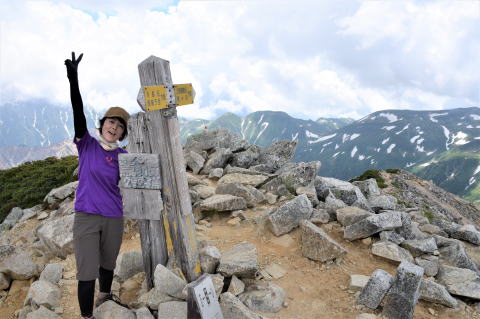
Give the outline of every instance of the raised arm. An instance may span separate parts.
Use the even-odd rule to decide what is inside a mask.
[[[78,141],[84,136],[87,131],[87,125],[86,120],[83,109],[83,102],[80,93],[78,81],[78,73],[77,71],[79,63],[84,55],[82,54],[75,60],[75,54],[76,53],[72,52],[72,59],[66,59],[65,63],[67,71],[67,76],[69,80],[70,84],[70,94],[73,113],[74,127],[76,140]]]

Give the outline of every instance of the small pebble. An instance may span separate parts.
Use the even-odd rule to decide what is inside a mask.
[[[430,308],[428,308],[428,310],[431,315],[435,315],[435,313],[434,309]]]

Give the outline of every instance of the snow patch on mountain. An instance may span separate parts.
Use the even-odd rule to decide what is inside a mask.
[[[394,147],[395,149],[396,143],[395,145],[394,143],[390,145],[387,149],[387,153],[391,153],[391,152],[393,149]]]
[[[395,126],[385,126],[381,128],[384,129],[388,131],[392,130],[393,129],[397,127]]]
[[[358,158],[360,160],[364,160],[365,158],[365,156],[363,155],[359,155]]]
[[[408,129],[408,128],[410,124],[410,123],[405,126],[406,127],[401,128],[403,129],[395,133],[397,135],[401,134],[401,133],[407,129]]]
[[[421,136],[419,135],[417,135],[415,136],[410,139],[410,143],[413,143],[411,144],[415,143],[415,141]]]
[[[435,118],[439,116],[444,116],[449,114],[446,112],[442,113],[430,113],[429,116],[431,121],[435,123],[438,123],[438,120]]]
[[[356,145],[355,147],[354,145],[354,147],[351,152],[351,157],[353,158],[358,150]]]
[[[307,130],[305,130],[305,135],[308,137],[318,138],[317,139],[320,137],[318,135]]]
[[[419,144],[421,144],[424,140],[424,138],[419,138],[421,139],[418,139],[416,143]]]
[[[390,139],[390,137],[388,137],[382,141],[381,144],[383,145],[389,141]]]
[[[310,144],[316,143],[330,139],[336,136],[338,134],[336,133],[333,134],[321,137],[320,136],[317,140],[309,141],[307,142]],[[324,144],[323,146],[325,146]]]
[[[384,117],[388,119],[389,123],[391,123],[395,122],[399,120],[397,116],[395,114],[391,113],[383,113],[383,112],[378,115],[380,117]]]
[[[470,114],[470,117],[474,120],[480,120],[480,115],[474,114]]]
[[[452,136],[452,141],[454,141],[454,144],[457,145],[463,145],[468,143],[468,140],[466,139],[468,136],[467,134],[461,131],[458,132]]]
[[[357,133],[353,133],[350,137],[350,141],[354,140],[355,139],[361,135]]]
[[[292,134],[292,139],[291,137],[292,141],[293,141],[297,139],[298,138],[298,134],[300,133],[296,132],[295,134]]]
[[[268,121],[261,124],[262,129],[261,130],[254,141],[253,144],[255,144],[260,137],[267,128],[269,125]],[[250,120],[249,123],[250,125]]]
[[[480,166],[479,164],[473,173],[473,175],[475,175],[480,172]]]
[[[450,143],[451,145],[451,141],[449,144],[450,136],[450,132],[449,129],[442,125],[443,131],[446,138],[446,147],[447,151],[449,148]]]

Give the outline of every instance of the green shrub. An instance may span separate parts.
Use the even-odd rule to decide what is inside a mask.
[[[77,156],[69,156],[59,159],[51,157],[39,161],[27,162],[19,166],[5,170],[0,170],[0,206],[0,223],[3,221],[13,207],[28,208],[40,204],[51,189],[59,187],[75,180],[73,172],[78,165],[78,161]]]
[[[386,172],[392,174],[396,174],[400,173],[400,169],[396,169],[390,168],[391,169],[386,169]]]
[[[429,209],[428,208],[424,208],[423,211],[424,216],[429,220],[429,222],[430,224],[435,217],[435,214]]]
[[[377,183],[380,188],[385,188],[388,186],[385,184],[385,180],[380,176],[379,171],[374,169],[372,169],[365,171],[363,174],[350,180],[350,182],[359,181],[363,181],[368,179],[373,178],[375,179]]]

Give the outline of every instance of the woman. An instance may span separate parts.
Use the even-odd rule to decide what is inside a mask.
[[[97,298],[96,306],[107,300],[112,299],[111,288],[113,277],[113,272],[122,240],[123,228],[123,220],[122,199],[118,185],[119,175],[118,154],[127,152],[118,146],[118,142],[123,140],[127,134],[128,112],[119,107],[111,107],[100,121],[99,135],[98,140],[92,137],[87,130],[86,120],[83,110],[83,104],[79,89],[77,67],[83,56],[83,53],[76,59],[73,51],[71,60],[65,60],[69,82],[75,132],[74,143],[76,144],[79,156],[79,184],[76,192],[74,225],[73,232],[78,284],[78,298],[82,318],[93,318],[93,307],[95,284],[95,279],[99,279],[100,292]]]

